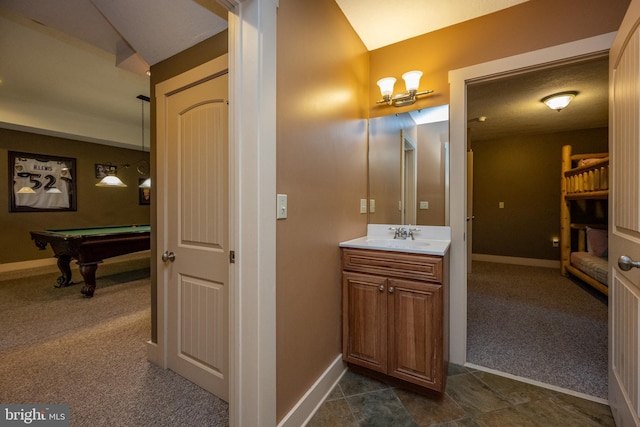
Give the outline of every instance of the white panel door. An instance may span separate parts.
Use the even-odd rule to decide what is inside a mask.
[[[166,197],[163,209],[166,236],[163,249],[166,284],[167,324],[167,367],[223,399],[228,401],[228,278],[229,274],[228,225],[228,74],[224,74],[181,88],[165,97],[164,102],[165,125]]]
[[[612,174],[610,178],[609,231],[609,401],[617,426],[640,426],[640,356],[639,323],[640,295],[640,268],[629,269],[618,266],[618,259],[624,255],[640,262],[640,33],[637,26],[640,21],[640,0],[633,0],[610,52],[610,153]]]
[[[467,223],[466,236],[467,260],[467,274],[472,273],[472,236],[474,215],[473,210],[473,151],[468,149],[467,154],[467,215],[466,219]]]

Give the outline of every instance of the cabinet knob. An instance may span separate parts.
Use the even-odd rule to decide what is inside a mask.
[[[389,293],[393,293],[394,291],[394,287],[389,287]]]
[[[385,288],[384,285],[380,285],[379,287],[379,291],[382,292],[383,292]]]

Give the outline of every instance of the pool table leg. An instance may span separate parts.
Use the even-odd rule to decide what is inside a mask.
[[[81,292],[86,298],[91,298],[94,293],[96,285],[95,274],[98,266],[97,262],[92,264],[80,264],[80,272],[84,279],[84,285]]]
[[[71,278],[72,274],[70,266],[71,256],[66,254],[62,254],[57,257],[57,265],[62,275],[57,279],[57,283],[56,288],[64,287],[68,286],[72,284]]]

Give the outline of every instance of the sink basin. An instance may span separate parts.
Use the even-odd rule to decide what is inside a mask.
[[[391,248],[421,248],[425,247],[430,246],[430,242],[423,240],[418,240],[386,239],[367,239],[367,244],[375,246],[379,246]]]

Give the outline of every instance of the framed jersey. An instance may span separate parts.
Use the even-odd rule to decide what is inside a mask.
[[[10,212],[53,211],[76,211],[76,162],[74,158],[9,151],[9,175]]]

